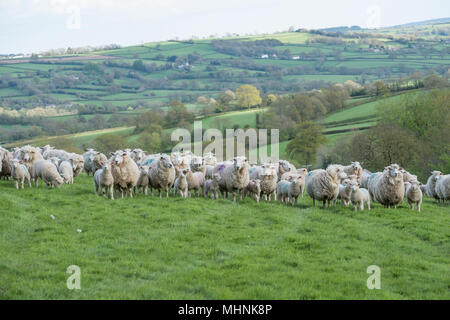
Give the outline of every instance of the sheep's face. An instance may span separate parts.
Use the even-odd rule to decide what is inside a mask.
[[[336,178],[339,180],[346,179],[347,177],[347,175],[342,168],[337,168],[336,171]]]
[[[355,183],[351,184],[351,189],[354,193],[355,192],[359,191],[359,185]]]
[[[388,173],[390,177],[395,178],[400,174],[401,174],[399,170],[393,166],[389,166],[388,169]]]
[[[235,169],[239,171],[240,170],[244,167],[245,163],[247,163],[248,160],[244,157],[235,157],[233,160],[233,164]]]
[[[413,192],[417,192],[420,188],[420,184],[417,182],[412,182],[410,187],[410,191],[411,189]]]
[[[203,164],[204,162],[203,158],[199,157],[195,157],[191,159],[191,164],[192,168],[196,169],[200,168]]]
[[[102,164],[102,169],[104,172],[108,172],[111,171],[111,167],[110,163],[106,163]]]
[[[63,178],[59,176],[55,179],[54,185],[59,188],[64,182]]]
[[[149,166],[141,166],[140,168],[141,174],[148,175],[149,171]]]
[[[304,177],[300,175],[300,176],[295,177],[292,182],[293,183],[298,186],[299,185],[301,184],[304,178],[302,178]]]
[[[126,153],[118,152],[115,154],[114,155],[112,160],[113,164],[118,165],[120,165],[123,161],[124,155],[126,155]]]
[[[216,173],[215,173],[212,178],[213,178],[214,181],[219,182],[220,180],[220,174]]]
[[[24,161],[28,161],[32,159],[32,155],[31,152],[23,150],[22,151],[22,158]]]
[[[173,165],[168,157],[165,156],[161,156],[160,159],[160,164],[165,168],[172,168],[173,166]]]
[[[438,171],[432,171],[433,179],[435,181],[439,180],[438,179],[442,174],[442,172]]]
[[[351,167],[352,165],[352,170],[355,172],[359,172],[357,171],[362,170],[362,168],[359,162],[352,162]]]
[[[217,160],[214,154],[212,153],[206,153],[204,156],[205,163],[209,165],[215,165],[217,162]]]
[[[144,157],[144,152],[140,149],[134,149],[132,152],[132,154],[134,158],[137,162],[140,162]]]
[[[298,173],[305,176],[308,174],[308,170],[305,168],[301,168],[297,170],[297,174]]]
[[[284,160],[280,160],[279,163],[279,165],[283,172],[285,172],[290,171],[290,167],[291,169],[289,162]]]

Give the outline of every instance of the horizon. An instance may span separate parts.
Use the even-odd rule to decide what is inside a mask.
[[[110,0],[16,0],[12,2],[0,4],[0,54],[27,54],[44,52],[48,50],[71,47],[94,47],[112,44],[127,46],[178,39],[203,39],[211,37],[218,38],[236,34],[240,36],[278,33],[285,32],[290,28],[320,29],[345,26],[356,26],[373,29],[446,18],[441,12],[450,12],[450,4],[441,4],[435,0],[431,0],[426,7],[420,6],[418,1],[408,1],[408,7],[403,6],[404,0],[393,4],[386,0],[368,1],[347,0],[336,3],[328,1],[317,1],[312,4],[301,4],[283,0],[276,4],[269,0],[248,0],[243,3],[233,0],[223,3],[208,3],[203,0],[198,0],[188,4],[178,0],[146,2],[142,0],[133,0],[126,2]],[[400,16],[395,14],[399,6],[406,12]],[[232,13],[234,18],[232,25],[223,22],[228,20]],[[323,11],[322,6],[327,5],[327,12]]]

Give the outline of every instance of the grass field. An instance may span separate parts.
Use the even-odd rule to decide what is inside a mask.
[[[0,299],[252,299],[449,299],[449,206],[426,199],[421,213],[409,210],[404,204],[397,209],[388,210],[375,203],[371,211],[354,212],[349,208],[313,209],[309,197],[302,198],[295,209],[276,203],[256,203],[249,199],[235,204],[228,200],[184,199],[172,197],[168,199],[139,195],[133,199],[106,200],[93,194],[92,178],[83,175],[77,178],[74,185],[64,185],[59,189],[35,188],[16,191],[10,181],[1,180],[0,249],[2,253],[0,261]],[[81,290],[68,290],[66,268],[75,264],[81,268]],[[372,264],[381,268],[381,290],[367,290],[367,268]]]

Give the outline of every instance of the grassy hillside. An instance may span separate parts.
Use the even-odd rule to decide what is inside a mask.
[[[74,185],[50,190],[43,186],[17,191],[12,187],[12,182],[1,180],[0,248],[2,255],[0,262],[0,299],[258,299],[449,299],[449,246],[448,219],[450,212],[448,205],[439,205],[426,198],[422,213],[409,210],[405,204],[396,209],[387,210],[374,203],[372,211],[354,212],[349,208],[313,209],[309,197],[302,198],[295,209],[276,203],[256,203],[249,199],[235,204],[228,200],[185,199],[173,198],[168,199],[139,195],[134,199],[106,200],[93,194],[92,177],[77,177]],[[381,267],[381,290],[367,290],[367,269],[371,264]],[[66,268],[74,264],[81,268],[81,290],[68,290]]]

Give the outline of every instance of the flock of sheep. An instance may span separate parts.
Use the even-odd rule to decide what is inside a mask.
[[[92,149],[81,155],[56,149],[48,145],[42,148],[26,146],[9,151],[0,147],[0,177],[13,180],[16,189],[23,188],[25,181],[31,188],[31,179],[37,187],[39,178],[49,187],[59,187],[64,183],[73,184],[74,178],[84,170],[88,175],[92,174],[94,178],[94,190],[97,195],[101,192],[105,196],[113,200],[115,194],[132,197],[137,191],[147,195],[149,188],[151,195],[156,188],[161,198],[163,192],[167,198],[172,191],[175,196],[190,197],[193,190],[196,197],[200,196],[218,199],[220,193],[225,199],[231,194],[234,202],[239,194],[240,199],[250,196],[258,203],[262,196],[266,201],[278,200],[286,204],[296,205],[299,197],[303,197],[304,191],[313,199],[313,206],[318,201],[322,201],[324,208],[333,204],[339,199],[343,206],[353,205],[354,210],[364,210],[365,205],[369,211],[371,201],[375,201],[387,207],[395,207],[406,199],[411,209],[415,206],[419,212],[423,194],[441,201],[450,200],[450,175],[444,175],[438,171],[433,171],[426,185],[422,185],[417,178],[396,164],[388,165],[383,172],[372,173],[362,168],[358,161],[346,166],[333,164],[324,169],[310,171],[306,168],[297,169],[286,160],[258,165],[250,165],[245,157],[236,157],[231,161],[218,162],[211,152],[201,157],[188,152],[175,152],[170,155],[164,154],[154,154],[148,155],[141,149],[125,149],[111,153],[109,159],[103,154]]]

